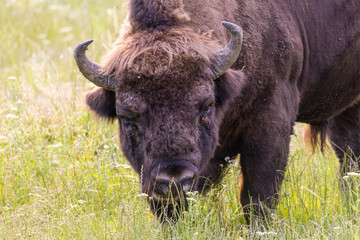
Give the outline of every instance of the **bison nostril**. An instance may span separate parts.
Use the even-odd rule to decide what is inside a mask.
[[[154,192],[156,194],[160,196],[168,195],[170,191],[170,186],[171,182],[170,180],[162,179],[155,179]]]
[[[167,194],[169,191],[169,183],[159,183],[156,185],[157,187],[162,193]]]
[[[179,184],[180,184],[183,191],[184,193],[185,191],[185,193],[190,191],[192,187],[193,183],[193,177],[189,177],[187,178],[186,178],[180,181]]]
[[[194,181],[194,177],[192,176],[188,176],[177,180],[175,179],[167,179],[161,178],[159,179],[155,178],[154,181],[154,194],[158,196],[162,196],[163,197],[171,195],[172,197],[176,197],[181,195],[182,193],[181,192],[185,193],[191,191]]]
[[[183,194],[192,190],[195,180],[196,176],[197,168],[191,164],[185,161],[171,161],[167,162],[163,162],[155,166],[151,172],[151,182],[152,190],[149,194],[161,201],[166,200],[172,199],[177,200],[183,196]]]

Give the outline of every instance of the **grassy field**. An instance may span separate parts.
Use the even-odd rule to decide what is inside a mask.
[[[229,169],[229,173],[220,186],[205,196],[195,196],[190,203],[191,207],[175,226],[170,224],[161,226],[148,209],[145,199],[140,195],[139,180],[120,152],[117,135],[117,125],[98,120],[89,112],[84,103],[84,94],[93,87],[78,72],[72,56],[74,47],[80,42],[90,39],[96,40],[90,48],[89,56],[98,62],[117,36],[118,30],[126,11],[122,1],[38,0],[3,0],[0,9],[0,208],[0,239],[360,239],[360,189],[359,184],[351,190],[342,191],[337,174],[337,161],[332,151],[310,155],[305,149],[301,139],[304,126],[298,124],[296,128],[297,135],[292,138],[288,171],[282,188],[279,206],[267,223],[257,222],[250,229],[245,225],[237,189],[239,167],[235,165]]]

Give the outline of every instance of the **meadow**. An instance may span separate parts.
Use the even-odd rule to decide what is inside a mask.
[[[292,137],[289,164],[277,209],[266,221],[254,222],[251,227],[246,226],[238,196],[239,164],[231,166],[224,180],[206,196],[193,196],[190,200],[190,208],[176,224],[160,224],[149,210],[145,198],[140,194],[139,179],[119,150],[117,124],[97,119],[87,108],[84,102],[85,93],[95,87],[84,79],[77,69],[73,57],[73,50],[82,40],[95,39],[88,52],[88,56],[99,63],[102,56],[112,45],[118,35],[118,31],[126,13],[123,1],[37,0],[3,0],[0,9],[0,239],[360,239],[360,184],[354,175],[344,180],[345,185],[352,180],[353,188],[343,188],[337,172],[338,164],[334,152],[329,149],[323,153],[306,150],[302,140],[304,125],[296,125],[296,135]]]

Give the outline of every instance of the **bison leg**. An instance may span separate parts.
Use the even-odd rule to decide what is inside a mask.
[[[335,117],[328,122],[328,133],[332,146],[335,151],[340,163],[339,169],[341,176],[345,174],[352,171],[360,171],[360,160],[359,162],[360,154],[360,102],[347,109],[339,115]]]
[[[293,122],[286,117],[269,120],[270,118],[261,122],[253,121],[252,123],[243,134],[240,143],[241,147],[240,156],[240,160],[242,175],[242,184],[240,187],[240,197],[244,210],[246,220],[249,224],[251,215],[263,217],[267,216],[271,209],[275,208],[277,204],[279,191],[285,174],[289,150],[290,136],[292,132]],[[266,123],[272,124],[267,125]]]

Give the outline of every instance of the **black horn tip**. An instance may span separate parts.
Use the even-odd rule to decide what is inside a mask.
[[[214,55],[214,59],[212,64],[210,68],[213,74],[214,79],[216,79],[227,71],[236,61],[240,53],[242,45],[243,37],[243,33],[241,27],[233,23],[223,21],[222,24],[229,32],[231,36],[231,38],[226,47],[219,51]]]
[[[237,25],[236,24],[224,21],[220,22],[222,23],[222,25],[232,33],[234,34],[235,33],[240,34],[238,35],[242,36],[242,31],[241,27],[240,27]]]
[[[88,49],[86,48],[95,40],[89,40],[87,41],[86,41],[82,43],[81,43],[75,48],[74,53],[75,58],[78,57],[79,54],[84,52]]]

